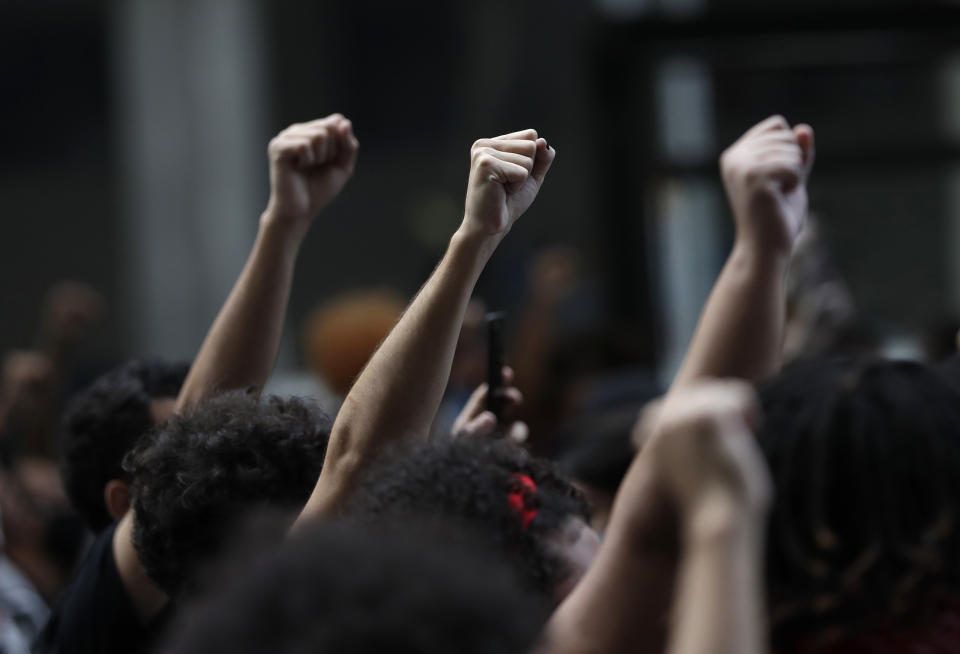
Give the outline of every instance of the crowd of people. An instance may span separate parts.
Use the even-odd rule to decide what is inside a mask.
[[[46,390],[60,356],[9,358],[0,395],[3,467],[0,501],[6,538],[0,569],[0,651],[46,654],[92,652],[362,652],[498,654],[605,654],[642,652],[679,654],[960,652],[960,367],[955,360],[927,363],[884,360],[810,317],[827,313],[848,324],[847,304],[834,301],[827,310],[787,280],[792,261],[800,272],[820,269],[802,258],[814,148],[813,128],[774,116],[751,128],[721,155],[720,172],[735,224],[735,243],[704,308],[681,369],[665,392],[644,375],[608,375],[601,385],[593,362],[630,351],[621,335],[546,352],[549,318],[573,263],[567,252],[551,252],[539,262],[537,305],[518,330],[523,346],[513,350],[503,370],[483,370],[483,304],[473,295],[486,264],[541,191],[558,152],[533,128],[477,141],[472,145],[463,219],[437,266],[404,310],[393,298],[351,299],[335,320],[322,311],[311,320],[309,357],[333,368],[339,406],[264,391],[272,375],[303,238],[353,175],[360,148],[349,119],[336,114],[282,130],[268,146],[271,194],[247,263],[192,362],[134,359],[82,386],[61,409]],[[98,315],[98,298],[74,287],[60,323],[66,344]],[[357,341],[351,350],[334,333]]]

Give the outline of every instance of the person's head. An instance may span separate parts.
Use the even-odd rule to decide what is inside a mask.
[[[346,395],[353,383],[381,342],[385,339],[400,317],[405,307],[403,299],[392,291],[380,290],[355,290],[320,305],[309,315],[304,325],[302,341],[307,362],[311,370],[325,381],[335,393],[342,396]]]
[[[122,471],[122,459],[134,446],[139,438],[153,426],[164,421],[172,414],[175,401],[190,366],[184,363],[170,363],[154,360],[133,360],[101,376],[89,387],[72,398],[66,410],[63,422],[61,474],[65,488],[72,504],[92,531],[98,532],[125,514],[129,507],[128,476]]]
[[[591,561],[599,544],[596,534],[588,526],[590,510],[584,497],[571,483],[561,477],[545,462],[532,457],[520,448],[504,442],[462,440],[427,442],[400,456],[391,456],[370,472],[352,500],[350,510],[354,515],[376,519],[408,519],[429,524],[456,525],[471,531],[490,549],[507,557],[531,587],[560,597],[569,592]]]
[[[581,399],[570,418],[566,420],[554,438],[552,458],[557,461],[559,470],[583,489],[594,508],[593,526],[599,531],[605,530],[617,491],[636,455],[636,449],[632,441],[632,436],[638,417],[647,405],[662,395],[662,390],[650,374],[638,369],[627,370],[595,376],[588,383],[582,384]]]
[[[305,504],[320,475],[329,435],[329,419],[312,403],[303,399],[260,398],[245,392],[232,392],[209,400],[185,416],[176,415],[143,438],[124,460],[124,468],[131,478],[131,496],[134,513],[133,543],[149,578],[172,597],[194,590],[200,565],[219,554],[231,529],[239,518],[256,508],[299,509]]]
[[[918,363],[833,361],[796,366],[760,389],[765,418],[759,437],[774,479],[776,498],[769,525],[767,549],[767,585],[774,643],[778,648],[802,638],[840,633],[867,633],[879,625],[910,624],[930,617],[944,598],[960,599],[960,392],[935,369]]]
[[[584,491],[594,509],[593,526],[600,531],[605,529],[617,491],[636,455],[631,439],[632,432],[642,407],[634,403],[624,407],[606,410],[582,412],[561,434],[562,445],[557,455],[558,467],[563,474],[572,480]]]
[[[288,652],[335,652],[339,654],[450,654],[527,654],[536,646],[549,609],[542,599],[520,587],[511,572],[501,563],[458,540],[436,534],[345,524],[322,524],[304,528],[278,547],[272,546],[251,561],[240,560],[211,595],[183,610],[168,649],[182,654]]]

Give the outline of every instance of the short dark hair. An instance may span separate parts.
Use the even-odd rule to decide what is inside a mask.
[[[560,470],[569,477],[598,491],[612,496],[616,494],[636,455],[631,439],[633,430],[644,405],[637,403],[631,403],[624,406],[609,409],[585,412],[561,431],[559,441],[561,445],[556,458]]]
[[[284,543],[237,567],[225,583],[216,586],[216,593],[182,610],[180,625],[175,625],[169,649],[184,654],[200,654],[227,651],[237,654],[268,652],[336,652],[340,654],[450,654],[527,654],[537,642],[548,614],[548,603],[521,588],[507,567],[466,545],[463,541],[383,527],[342,523],[307,526]]]
[[[461,439],[428,442],[400,455],[390,454],[370,471],[352,498],[348,510],[358,517],[395,520],[406,518],[430,524],[456,524],[470,530],[493,551],[505,554],[531,588],[552,593],[568,572],[547,537],[562,531],[565,521],[572,516],[589,521],[590,508],[583,494],[557,473],[548,462],[530,456],[525,450],[505,442]],[[518,475],[526,475],[537,487],[529,499],[537,514],[526,527],[509,499],[511,493],[526,492]]]
[[[141,562],[151,579],[172,597],[194,590],[199,565],[218,554],[238,518],[259,507],[301,508],[310,496],[321,471],[330,430],[330,420],[312,401],[296,398],[260,397],[244,392],[231,392],[204,402],[187,415],[174,417],[147,435],[125,459],[124,467],[131,477],[131,497],[135,515],[133,541]]]
[[[127,479],[122,467],[122,459],[134,446],[139,438],[152,427],[151,401],[158,398],[177,396],[189,369],[187,363],[173,363],[157,360],[132,360],[99,377],[87,388],[74,396],[69,403],[64,416],[61,439],[61,476],[71,503],[92,531],[98,532],[113,522],[104,502],[104,487],[112,479]]]
[[[775,647],[783,647],[803,636],[838,632],[853,635],[878,624],[906,626],[932,616],[940,600],[960,597],[960,391],[931,366],[907,362],[837,360],[798,365],[767,384],[760,391],[766,420],[759,437],[774,478],[777,497],[770,519],[767,549],[767,585]]]

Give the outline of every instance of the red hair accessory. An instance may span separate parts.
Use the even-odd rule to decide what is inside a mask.
[[[534,498],[537,492],[537,486],[533,479],[528,475],[519,473],[513,473],[510,478],[518,482],[518,486],[511,490],[508,496],[508,503],[520,518],[522,527],[525,531],[537,515],[537,509],[532,506]]]

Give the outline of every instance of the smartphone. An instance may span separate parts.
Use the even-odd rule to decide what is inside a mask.
[[[503,372],[504,360],[504,312],[490,312],[485,317],[488,340],[488,361],[487,374],[488,392],[486,404],[486,409],[494,414],[499,424],[502,424],[505,405],[505,400],[502,394],[504,386]]]

